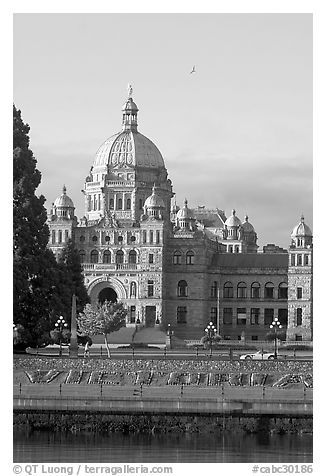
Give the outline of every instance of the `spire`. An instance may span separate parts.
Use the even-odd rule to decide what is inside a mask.
[[[187,206],[188,202],[186,198],[184,200],[184,207],[187,208]]]
[[[127,93],[128,91],[128,97],[126,102],[124,105],[122,110],[123,114],[122,120],[123,130],[130,130],[138,132],[137,131],[137,117],[138,109],[132,98],[133,90],[131,84],[128,84]]]
[[[236,210],[234,209],[232,209],[232,215],[235,216],[236,212]]]
[[[248,222],[248,215],[246,213],[245,217],[245,221]]]

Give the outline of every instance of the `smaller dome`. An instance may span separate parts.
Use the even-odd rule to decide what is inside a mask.
[[[188,205],[187,199],[185,199],[183,208],[180,209],[177,213],[176,218],[179,220],[189,219],[193,219],[193,215],[191,210],[188,208],[187,203]]]
[[[156,185],[154,183],[152,190],[152,195],[151,195],[146,199],[144,204],[144,208],[165,208],[165,205],[163,199],[157,195],[156,191],[157,189]]]
[[[300,223],[294,227],[292,232],[291,236],[308,236],[312,237],[312,232],[308,225],[306,225],[304,221],[304,217],[302,214]]]
[[[250,232],[255,232],[255,230],[253,226],[248,220],[248,215],[246,215],[243,224],[242,222],[242,227],[244,231],[245,232],[249,233]]]
[[[139,111],[137,106],[133,100],[132,98],[128,98],[128,99],[124,105],[123,106],[122,111],[133,111],[137,112]]]
[[[74,208],[74,204],[72,200],[66,193],[66,188],[64,184],[63,189],[63,193],[56,199],[54,203],[54,207],[58,208],[59,207],[63,207]]]
[[[225,221],[225,225],[229,227],[237,227],[242,225],[241,221],[235,214],[236,212],[233,208],[232,213],[232,215],[226,219],[228,220]]]

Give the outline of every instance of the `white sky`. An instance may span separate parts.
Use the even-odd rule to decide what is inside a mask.
[[[64,182],[80,217],[84,214],[81,190],[97,149],[106,138],[119,131],[121,126],[121,108],[126,96],[126,83],[131,82],[134,89],[134,99],[139,109],[139,130],[156,144],[163,155],[179,205],[186,196],[190,206],[203,205],[222,208],[228,215],[234,207],[240,219],[247,213],[256,230],[260,246],[272,242],[285,247],[289,245],[291,231],[303,211],[308,225],[312,227],[312,14],[133,14],[15,14],[14,19],[14,102],[22,112],[23,120],[31,125],[31,146],[42,174],[42,183],[38,191],[46,196],[48,207],[60,193]],[[195,74],[189,74],[194,64],[197,70]]]

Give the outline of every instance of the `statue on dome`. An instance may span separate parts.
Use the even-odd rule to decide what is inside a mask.
[[[128,93],[128,98],[132,98],[133,90],[132,86],[129,82],[127,89]]]

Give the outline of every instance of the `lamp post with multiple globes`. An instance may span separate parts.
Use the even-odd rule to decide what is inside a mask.
[[[274,317],[274,318],[270,326],[271,331],[272,330],[274,329],[274,349],[275,359],[277,359],[277,334],[278,330],[282,329],[282,326],[279,321],[277,317]]]
[[[60,337],[59,336],[60,348],[59,354],[61,357],[62,353],[62,330],[68,327],[68,325],[63,317],[64,316],[60,316],[58,320],[56,321],[55,325],[56,329],[58,329]]]

